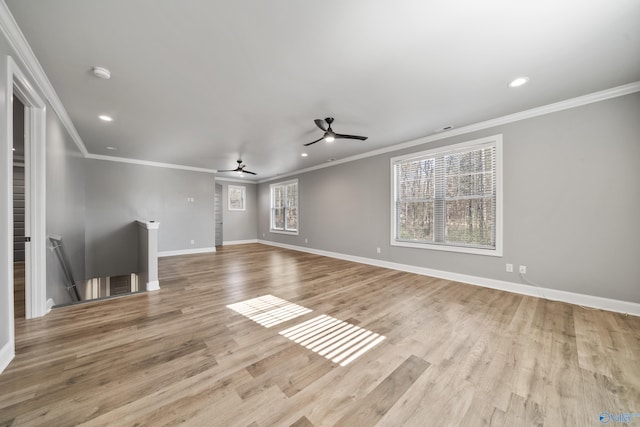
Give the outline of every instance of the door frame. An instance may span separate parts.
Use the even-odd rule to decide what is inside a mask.
[[[5,103],[7,123],[5,152],[7,161],[6,168],[8,174],[5,204],[8,210],[7,236],[13,236],[13,154],[12,150],[13,140],[13,97],[17,96],[25,106],[25,236],[29,236],[31,240],[25,247],[25,310],[27,319],[44,316],[47,312],[46,291],[46,148],[46,105],[32,84],[11,56],[6,56],[6,94]],[[10,302],[8,324],[10,328],[9,335],[12,343],[15,343],[13,300],[13,239],[8,239],[6,248],[8,265],[9,300]]]

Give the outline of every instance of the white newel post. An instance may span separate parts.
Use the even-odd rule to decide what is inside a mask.
[[[138,272],[140,280],[139,284],[146,284],[146,291],[152,291],[159,290],[158,269],[158,256],[157,251],[159,222],[151,221],[137,221],[139,228]]]

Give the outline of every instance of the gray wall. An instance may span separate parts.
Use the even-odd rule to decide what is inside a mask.
[[[223,243],[228,242],[246,240],[253,240],[257,238],[257,218],[258,214],[257,191],[257,185],[252,183],[248,183],[230,182],[217,180],[216,182],[223,186]],[[228,185],[244,186],[246,189],[246,211],[230,211],[228,208]]]
[[[517,273],[505,273],[505,263],[527,265],[529,279],[543,287],[640,303],[640,226],[637,217],[640,210],[640,93],[625,96],[438,141],[428,144],[317,170],[299,175],[300,236],[269,233],[269,183],[259,184],[258,236],[271,241],[452,272],[522,283]],[[390,246],[390,157],[470,140],[499,133],[504,135],[504,257],[495,257]],[[381,247],[382,253],[376,254],[376,247]]]
[[[123,274],[137,272],[137,229],[134,220],[154,220],[160,222],[158,252],[214,247],[214,176],[206,173],[89,159],[85,159],[86,165],[86,263],[87,277]],[[187,198],[194,198],[195,202],[189,202]]]
[[[46,221],[47,235],[57,235],[62,236],[64,250],[71,265],[72,273],[76,282],[86,278],[85,269],[85,160],[55,114],[47,109],[46,172]],[[47,297],[53,299],[56,304],[69,303],[71,299],[66,289],[66,280],[56,255],[52,250],[47,250]]]

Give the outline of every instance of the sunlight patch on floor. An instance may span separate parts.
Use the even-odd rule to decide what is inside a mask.
[[[228,308],[247,317],[251,320],[259,324],[268,328],[303,315],[312,311],[306,308],[271,295],[266,295],[237,303],[227,305]]]
[[[326,315],[322,315],[280,332],[285,337],[311,350],[335,363],[345,366],[384,340],[384,336]]]

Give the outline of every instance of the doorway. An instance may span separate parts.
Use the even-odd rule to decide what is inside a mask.
[[[3,142],[0,152],[0,168],[3,178],[3,184],[0,188],[0,212],[5,228],[0,246],[0,271],[3,276],[0,282],[0,291],[6,298],[0,298],[0,373],[9,364],[15,354],[14,281],[14,258],[13,165],[13,127],[14,99],[18,98],[24,107],[23,113],[24,121],[23,132],[17,131],[24,136],[24,179],[25,191],[24,206],[25,260],[24,279],[25,319],[44,316],[47,311],[46,288],[46,217],[45,204],[46,200],[45,187],[46,178],[45,145],[45,104],[31,80],[27,78],[11,56],[6,56],[5,102],[4,107],[5,114]]]
[[[13,182],[13,239],[14,303],[14,319],[22,319],[26,317],[26,300],[25,296],[26,288],[25,272],[28,267],[26,264],[25,243],[25,227],[27,216],[26,196],[28,192],[27,183],[25,179],[26,160],[25,153],[25,106],[18,96],[14,96],[13,101]]]
[[[215,244],[216,248],[223,246],[223,220],[222,213],[223,215],[222,202],[222,194],[223,190],[221,184],[215,183],[214,207],[215,225]]]

